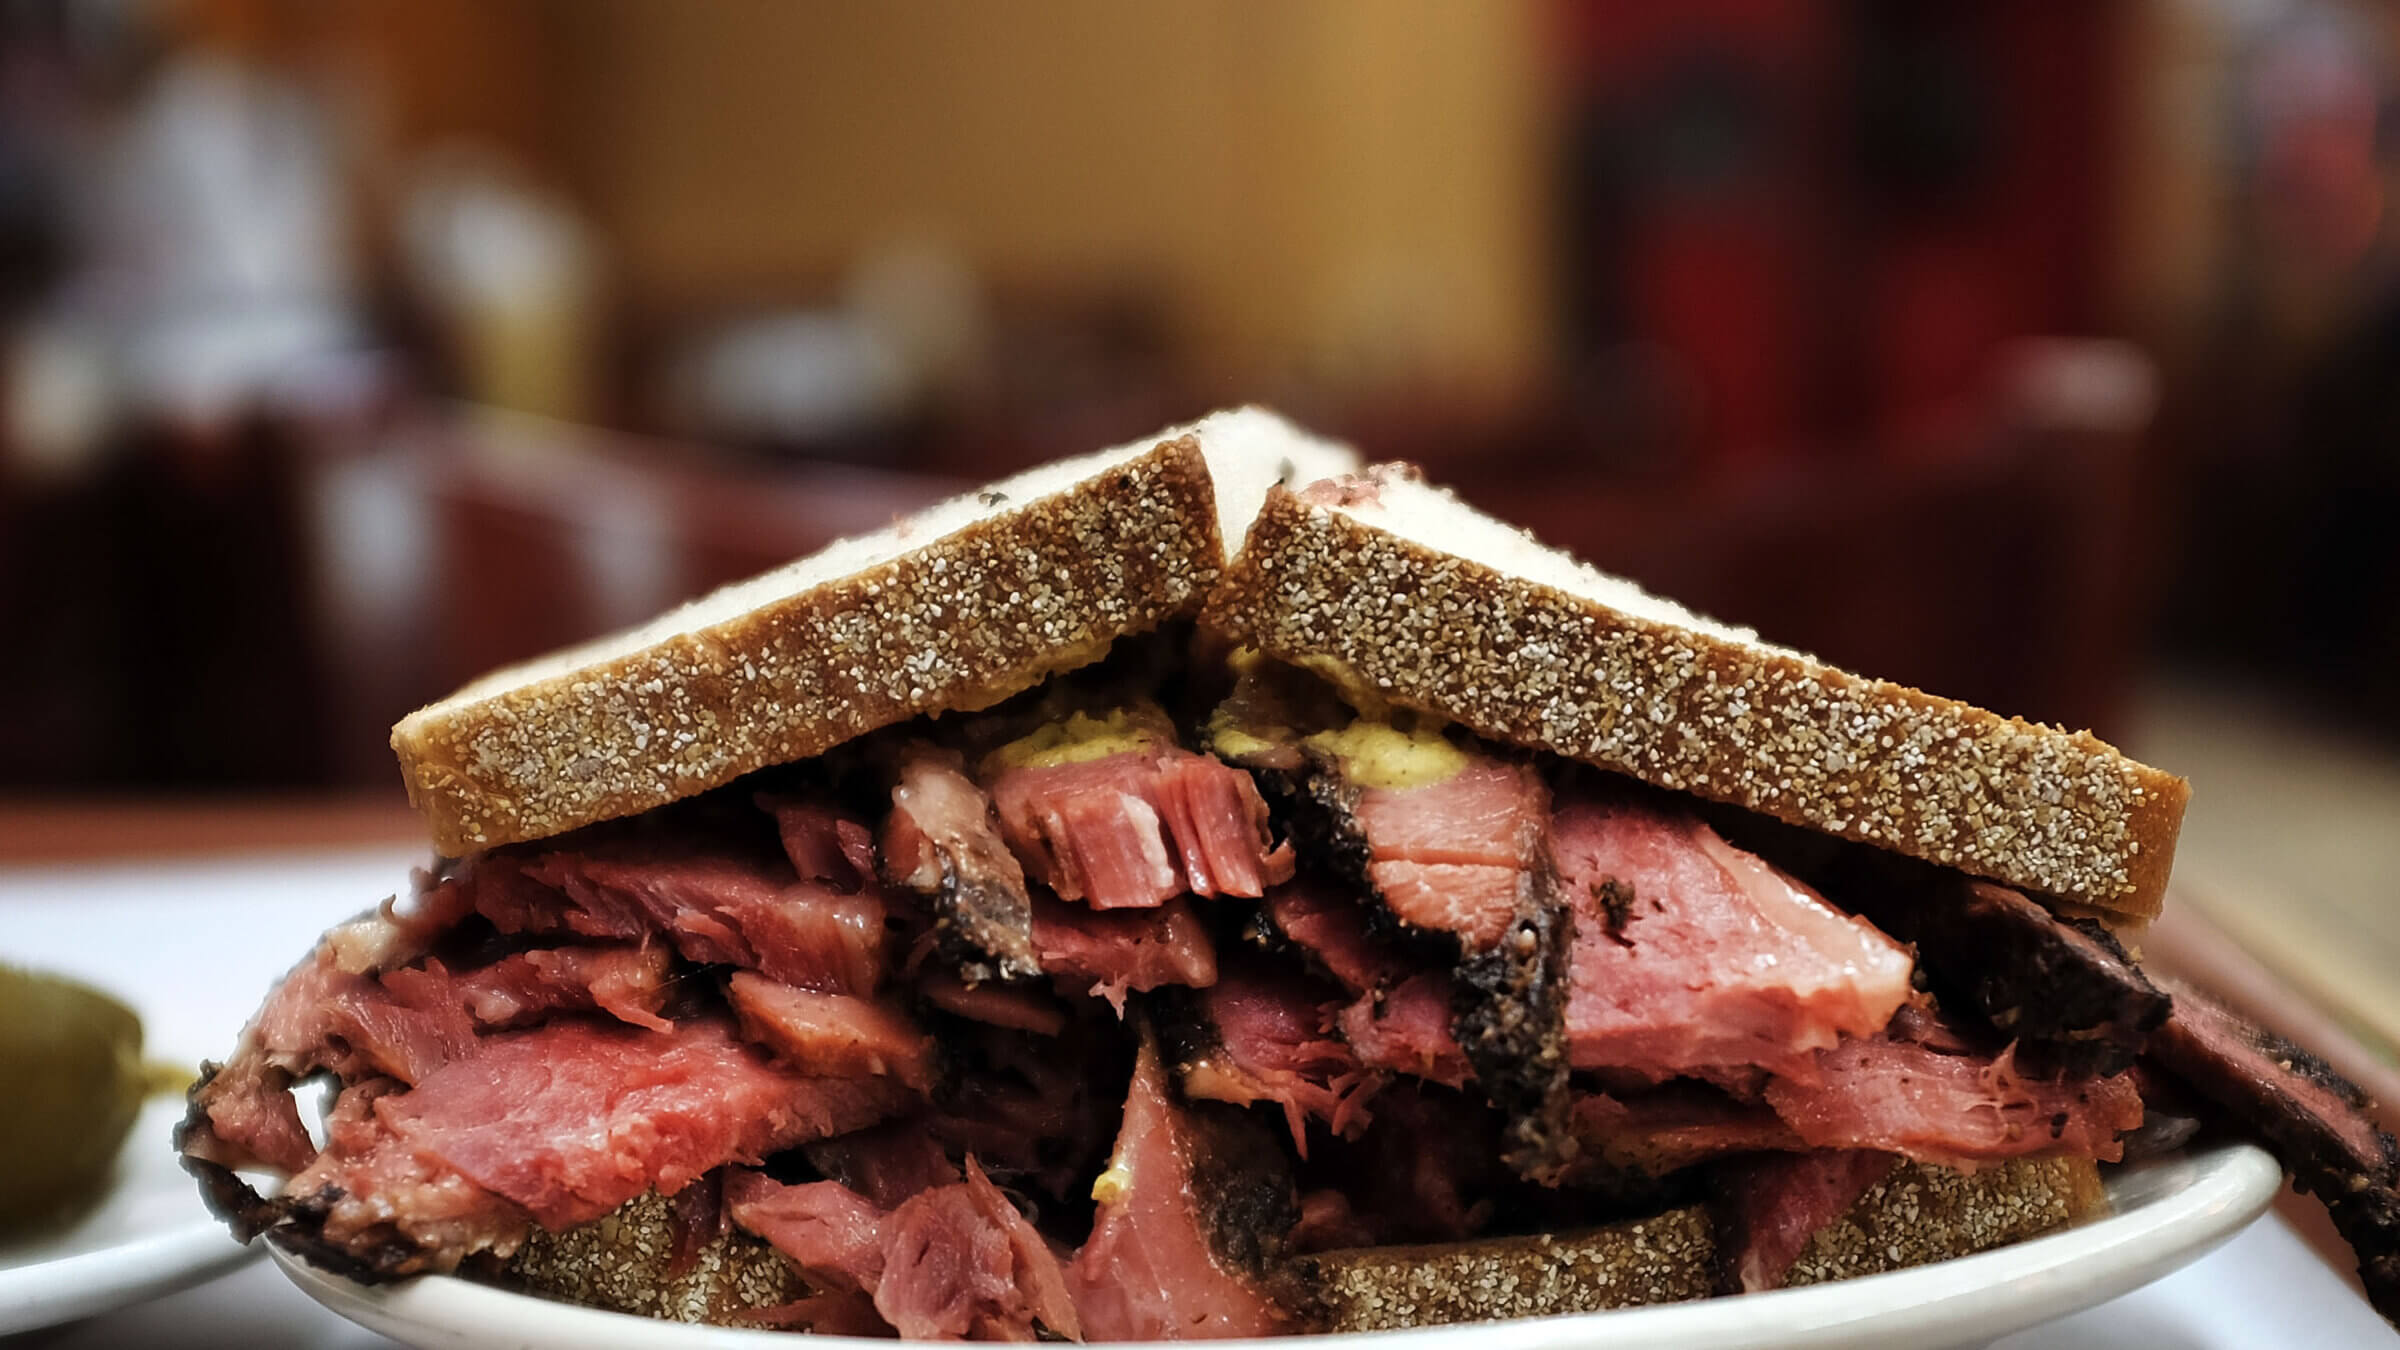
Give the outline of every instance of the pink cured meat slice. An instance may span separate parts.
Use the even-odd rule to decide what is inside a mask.
[[[1283,1312],[1250,1279],[1225,1266],[1210,1245],[1191,1176],[1195,1145],[1191,1124],[1170,1097],[1157,1047],[1146,1042],[1138,1057],[1108,1175],[1117,1183],[1103,1200],[1091,1233],[1067,1270],[1085,1332],[1093,1340],[1199,1339],[1270,1335],[1285,1329]]]
[[[1291,847],[1270,845],[1266,807],[1248,774],[1205,755],[1171,748],[1130,751],[1084,762],[1003,770],[989,785],[1004,837],[1031,875],[1062,897],[1101,909],[1153,907],[1179,895],[1259,897],[1267,886],[1290,879],[1294,865]]]
[[[769,1153],[802,1142],[865,1127],[914,1101],[916,1095],[888,1079],[845,1080],[804,1076],[775,1064],[761,1051],[736,1041],[725,1021],[713,1018],[680,1023],[671,1034],[570,1020],[484,1039],[473,1055],[446,1065],[409,1091],[376,1100],[374,1113],[401,1140],[529,1211],[541,1225],[557,1229],[598,1218],[649,1187],[670,1195],[711,1169],[732,1162],[755,1163]]]
[[[1815,1054],[1845,1037],[1879,1033],[1909,994],[1913,964],[1906,950],[1763,862],[1727,844],[1701,821],[1637,805],[1577,802],[1560,807],[1553,822],[1554,846],[1564,892],[1577,912],[1566,1023],[1574,1067],[1628,1071],[1657,1080],[1753,1067],[1794,1078],[1813,1072]],[[1621,927],[1613,924],[1604,901],[1612,884],[1631,899]]]

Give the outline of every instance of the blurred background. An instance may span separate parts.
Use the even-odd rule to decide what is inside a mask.
[[[2400,305],[2391,196],[2400,185],[2400,9],[2338,0],[1694,0],[1384,0],[670,5],[636,0],[9,0],[0,10],[0,780],[23,833],[52,805],[204,796],[396,801],[388,724],[484,668],[648,613],[972,482],[1238,402],[1264,402],[1432,475],[1599,563],[1832,660],[2118,739],[2198,782],[2183,876],[2295,899],[2222,908],[2358,1022],[2397,1037],[2400,679]]]

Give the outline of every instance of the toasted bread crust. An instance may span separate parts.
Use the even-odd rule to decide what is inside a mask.
[[[2144,919],[2159,912],[2189,789],[2185,780],[2131,760],[2095,737],[2012,719],[1896,684],[1847,674],[1799,653],[1627,614],[1591,597],[1502,572],[1278,487],[1203,612],[1203,622],[1278,659],[1316,669],[1365,694],[1447,718],[1490,738],[1539,747],[1649,782],[2122,916]]]
[[[542,837],[661,806],[765,767],[814,756],[857,736],[923,714],[985,708],[1054,674],[1098,660],[1116,640],[1190,613],[1220,574],[1224,554],[1209,471],[1196,436],[1185,434],[1060,492],[992,513],[886,561],[614,659],[421,710],[399,723],[391,739],[410,796],[441,852],[453,855]]]
[[[1698,1205],[1582,1231],[1420,1246],[1378,1247],[1319,1253],[1294,1262],[1295,1301],[1310,1312],[1310,1331],[1352,1332],[1605,1310],[1708,1297],[1717,1291],[1718,1246],[1707,1207]],[[1872,1274],[1967,1255],[2038,1235],[2106,1211],[2106,1199],[2096,1164],[2085,1158],[2018,1159],[1971,1174],[1904,1162],[1810,1241],[1788,1279],[1794,1285]]]
[[[602,1219],[557,1234],[536,1229],[500,1277],[533,1293],[563,1301],[679,1322],[739,1325],[752,1315],[799,1298],[810,1291],[789,1261],[764,1241],[735,1229],[699,1245],[679,1267],[670,1203],[652,1191],[637,1197]]]
[[[1306,1331],[1351,1332],[1599,1311],[1710,1297],[1718,1291],[1718,1242],[1707,1206],[1694,1205],[1591,1229],[1453,1243],[1348,1249],[1294,1258],[1270,1281]],[[2095,1163],[2083,1158],[2018,1159],[1970,1174],[1905,1162],[1811,1240],[1787,1280],[1792,1286],[1865,1275],[1966,1255],[2029,1238],[2105,1212],[2108,1203]],[[537,1234],[508,1266],[501,1280],[550,1298],[674,1320],[728,1324],[804,1293],[807,1286],[771,1247],[736,1230],[703,1247],[688,1269],[673,1267],[674,1237],[665,1202],[648,1193],[601,1220],[558,1235]]]
[[[1314,1313],[1308,1330],[1324,1332],[1368,1331],[1606,1310],[1704,1298],[1714,1293],[1715,1240],[1706,1208],[1691,1205],[1650,1217],[1576,1232],[1429,1245],[1360,1248],[1300,1258],[1295,1267],[1306,1292],[1296,1297]]]
[[[2105,1210],[2106,1200],[2096,1164],[2088,1158],[2062,1157],[2043,1159],[2019,1159],[1970,1175],[1930,1165],[1904,1162],[1866,1192],[1844,1216],[1814,1234],[1787,1275],[1786,1285],[1799,1286],[1864,1275],[1980,1251],[2045,1233]]]

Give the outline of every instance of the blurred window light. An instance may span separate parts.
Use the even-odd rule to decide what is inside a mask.
[[[531,184],[504,157],[481,147],[460,144],[428,152],[415,166],[401,214],[402,253],[416,291],[430,300],[459,350],[468,396],[489,404],[550,417],[588,416],[590,347],[600,280],[600,256],[591,230],[567,202]]]
[[[61,324],[36,322],[11,333],[6,355],[4,421],[9,468],[29,479],[53,481],[71,477],[84,470],[102,452],[116,397],[105,348],[89,334]]]

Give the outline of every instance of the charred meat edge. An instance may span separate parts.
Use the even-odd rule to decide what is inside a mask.
[[[1189,1177],[1198,1200],[1201,1227],[1216,1255],[1230,1267],[1264,1280],[1282,1267],[1287,1236],[1300,1217],[1297,1196],[1285,1151],[1268,1130],[1236,1108],[1220,1103],[1185,1102],[1194,1127],[1194,1146]]]
[[[1972,1009],[2004,1037],[2015,1040],[2025,1066],[2044,1075],[2110,1077],[2130,1067],[2168,1017],[2169,999],[2147,978],[2108,929],[2094,920],[2061,918],[2016,890],[1931,869],[1881,866],[1875,875],[1844,877],[1833,892],[1896,940],[1914,944],[1946,1007]]]
[[[913,774],[928,772],[958,777],[957,791],[970,792],[985,814],[967,827],[910,816],[931,847],[941,874],[930,891],[914,886],[910,877],[886,876],[889,883],[926,895],[932,907],[937,948],[967,984],[1037,979],[1042,973],[1032,931],[1032,908],[1024,875],[996,832],[988,794],[965,773],[960,757],[921,742],[902,747],[892,772],[894,798],[890,810],[903,810],[896,797]]]
[[[1200,1230],[1214,1254],[1230,1268],[1265,1281],[1281,1276],[1289,1234],[1300,1218],[1298,1196],[1289,1158],[1274,1133],[1239,1106],[1184,1098],[1180,1085],[1182,1056],[1205,1052],[1220,1044],[1186,990],[1137,995],[1142,1009],[1136,1014],[1141,1053],[1156,1054],[1167,1075],[1171,1101],[1191,1131],[1187,1173]]]
[[[423,1272],[427,1248],[393,1230],[383,1241],[327,1242],[321,1229],[333,1206],[344,1197],[337,1187],[309,1195],[264,1196],[230,1167],[186,1150],[196,1137],[213,1133],[203,1093],[226,1066],[206,1060],[187,1094],[187,1113],[173,1131],[172,1142],[184,1171],[199,1183],[207,1209],[231,1228],[236,1239],[245,1244],[262,1235],[324,1270],[362,1284],[382,1283]],[[489,1253],[475,1252],[459,1264],[462,1272],[489,1276],[498,1274],[503,1262]],[[494,1196],[495,1206],[513,1211],[511,1203]]]
[[[2172,978],[2161,977],[2175,1004],[2173,1015],[2151,1044],[2150,1059],[2202,1097],[2215,1103],[2263,1141],[2294,1178],[2296,1188],[2322,1199],[2340,1235],[2352,1246],[2370,1303],[2388,1320],[2400,1327],[2400,1142],[2374,1125],[2368,1095],[2316,1056],[2238,1015],[2217,1001]],[[2331,1096],[2330,1109],[2309,1098]]]
[[[931,898],[935,916],[936,940],[943,955],[955,963],[960,978],[967,983],[1028,980],[1042,973],[1032,942],[1030,901],[1022,887],[1010,887],[1004,879],[977,876],[961,870],[948,850],[939,850],[942,878],[940,888]]]
[[[1569,1121],[1565,1013],[1574,922],[1549,862],[1521,871],[1515,917],[1500,941],[1489,949],[1471,952],[1454,934],[1426,932],[1407,924],[1383,905],[1369,878],[1370,848],[1355,815],[1360,791],[1346,783],[1337,762],[1313,749],[1304,751],[1307,767],[1299,772],[1253,767],[1263,794],[1284,818],[1302,855],[1313,859],[1368,898],[1373,928],[1400,934],[1420,949],[1431,947],[1456,962],[1451,1027],[1484,1094],[1504,1115],[1503,1158],[1519,1174],[1548,1184],[1562,1176],[1579,1149]]]

